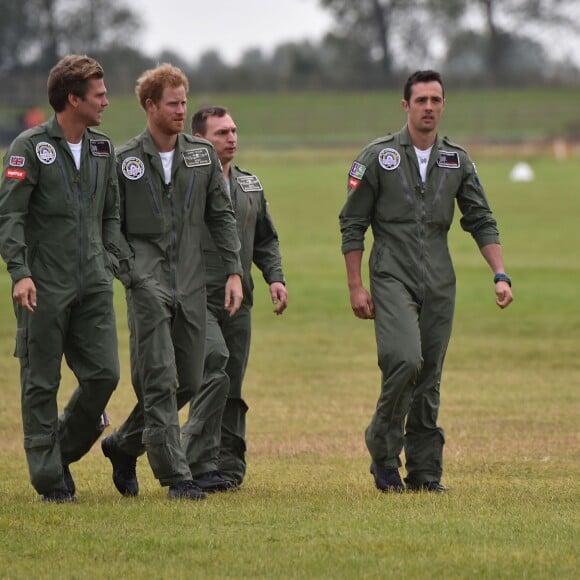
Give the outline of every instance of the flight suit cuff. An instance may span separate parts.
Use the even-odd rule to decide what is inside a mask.
[[[346,242],[342,244],[342,253],[345,254],[352,251],[356,251],[360,250],[364,251],[364,243],[359,241],[349,241],[351,242]]]
[[[234,269],[230,270],[226,270],[226,277],[228,277],[235,274],[239,275],[242,280],[243,278],[243,271],[240,269]]]
[[[487,234],[485,235],[480,235],[475,238],[477,244],[479,248],[483,248],[485,246],[492,244],[500,244],[500,240],[498,234]]]
[[[10,270],[10,274],[13,284],[24,278],[31,277],[31,273],[30,269],[26,266],[21,266]]]

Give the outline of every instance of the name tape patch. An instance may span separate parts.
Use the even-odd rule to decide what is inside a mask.
[[[254,175],[248,176],[237,176],[236,180],[244,192],[260,191],[263,189],[258,177]]]
[[[189,167],[205,166],[211,164],[211,160],[210,155],[208,149],[204,147],[192,149],[183,152],[183,158],[186,166]]]
[[[459,154],[456,152],[441,151],[439,151],[439,156],[437,160],[437,166],[445,168],[453,168],[455,169],[460,168],[460,161]]]
[[[89,140],[90,151],[93,156],[104,157],[109,157],[111,153],[111,146],[108,140],[103,139],[101,140]]]

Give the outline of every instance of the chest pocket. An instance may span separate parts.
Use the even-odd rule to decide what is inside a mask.
[[[163,192],[159,190],[153,182],[150,176],[145,176],[141,179],[134,182],[126,182],[123,202],[124,220],[127,234],[140,235],[148,235],[153,236],[162,234],[165,230],[165,221],[162,202],[162,198]]]
[[[453,219],[455,204],[455,199],[461,185],[462,177],[462,171],[459,169],[452,169],[446,168],[433,172],[434,178],[430,184],[430,191],[429,218],[432,223],[442,225],[449,227]]]
[[[204,223],[205,210],[207,193],[209,185],[209,177],[208,172],[203,170],[203,168],[198,168],[187,172],[178,183],[178,188],[184,192],[183,203],[183,210],[190,224],[195,225],[200,225]]]

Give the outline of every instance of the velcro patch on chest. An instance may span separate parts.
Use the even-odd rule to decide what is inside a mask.
[[[398,151],[392,148],[385,148],[380,151],[378,158],[379,163],[382,168],[388,171],[392,171],[399,167],[401,161],[401,157]]]
[[[139,179],[144,175],[145,171],[145,167],[143,162],[140,158],[133,156],[129,156],[123,160],[121,168],[123,174],[128,180],[135,181]]]
[[[183,152],[183,156],[184,162],[187,167],[194,167],[210,165],[211,161],[210,155],[208,149],[204,147],[192,149]]]
[[[57,155],[55,147],[49,142],[41,141],[36,144],[35,150],[37,157],[42,164],[49,165],[55,162]]]
[[[100,139],[96,140],[90,139],[89,142],[90,153],[94,156],[101,157],[109,157],[111,153],[111,145],[109,141],[105,139]]]
[[[257,176],[253,175],[246,176],[237,176],[236,180],[244,192],[262,191],[262,186]]]
[[[460,160],[458,152],[451,152],[440,150],[439,152],[439,156],[437,160],[437,166],[445,168],[453,168],[455,169],[460,168]]]

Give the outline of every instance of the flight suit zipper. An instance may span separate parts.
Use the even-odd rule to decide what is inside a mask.
[[[170,265],[170,283],[172,295],[172,299],[174,307],[177,303],[177,218],[175,210],[175,202],[173,194],[173,187],[171,183],[165,186],[165,192],[170,204],[171,218],[170,247],[169,253]]]
[[[82,302],[82,298],[84,287],[83,264],[83,240],[84,230],[83,226],[84,212],[84,208],[82,196],[82,190],[80,177],[80,173],[77,169],[74,181],[77,191],[77,198],[78,206],[77,208],[78,216],[78,283],[77,296],[79,303]]]
[[[422,280],[421,287],[422,293],[421,300],[424,296],[427,282],[426,277],[427,272],[426,265],[425,239],[426,223],[425,194],[426,190],[425,183],[421,181],[421,184],[419,189],[420,195],[420,214],[419,237],[419,249],[420,271]]]

